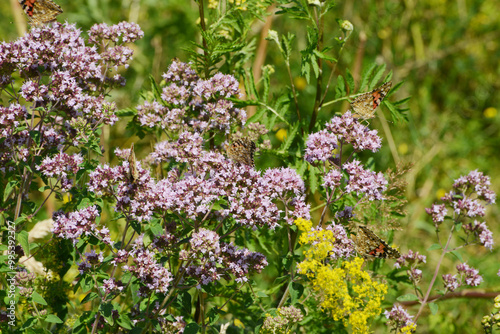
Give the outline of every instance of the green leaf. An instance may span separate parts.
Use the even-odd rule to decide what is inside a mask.
[[[429,303],[428,305],[432,314],[433,315],[437,314],[439,308],[437,304],[432,302],[433,303]]]
[[[184,329],[184,334],[193,334],[198,333],[199,329],[200,329],[199,325],[193,322],[193,323],[188,324]]]
[[[282,42],[281,44],[283,55],[288,63],[292,50],[292,42],[295,38],[295,35],[289,32],[287,35],[282,37]]]
[[[312,55],[311,54],[310,61],[315,74],[315,78],[318,78],[320,69],[319,70],[319,65],[318,65],[316,56]]]
[[[125,109],[121,109],[114,112],[118,117],[128,117],[137,115],[137,111],[131,108],[123,108]]]
[[[270,87],[271,83],[270,82],[270,71],[267,67],[265,68],[264,68],[262,76],[259,82],[262,82],[263,88],[262,99],[264,103],[267,103],[269,95]]]
[[[400,82],[393,86],[390,91],[388,95],[389,96],[393,94],[401,88],[404,83],[404,81]],[[409,101],[409,98],[408,99]]]
[[[63,323],[63,322],[60,318],[55,315],[49,314],[45,319],[46,322],[53,323]]]
[[[162,234],[163,233],[163,229],[161,225],[158,221],[151,221],[150,224],[150,229],[154,236],[157,236]]]
[[[297,159],[295,168],[297,172],[301,177],[302,178],[304,178],[304,174],[307,168],[308,164],[306,161]]]
[[[219,320],[220,316],[220,311],[216,308],[218,307],[213,307],[208,311],[207,315],[209,319],[208,325],[212,326]]]
[[[23,324],[21,328],[21,330],[24,330],[31,327],[35,325],[38,321],[35,317],[30,317],[32,318],[27,319]]]
[[[407,294],[400,296],[396,299],[399,301],[415,301],[419,300],[417,296],[414,294]]]
[[[161,90],[158,86],[153,76],[150,73],[149,77],[152,88],[152,90],[155,100],[159,101],[157,102],[163,101],[161,97]]]
[[[260,100],[258,92],[255,85],[255,79],[253,75],[253,71],[249,70],[250,71],[246,71],[246,74],[244,82],[245,90],[247,94],[248,97],[253,99],[254,98],[258,100]]]
[[[192,298],[190,294],[186,291],[182,292],[179,292],[177,298],[179,302],[182,306],[182,310],[188,314],[192,313],[191,312],[192,302]]]
[[[117,322],[119,326],[123,327],[125,329],[130,330],[133,328],[133,324],[127,314],[120,314],[116,322]]]
[[[18,226],[27,220],[27,216],[24,214],[23,214],[15,220],[14,223],[15,226]]]
[[[80,286],[82,290],[83,293],[85,293],[93,288],[94,284],[92,277],[88,276],[84,276],[80,281]]]
[[[39,187],[38,190],[39,192],[43,192],[51,188],[50,186],[46,185],[45,186]]]
[[[310,166],[309,173],[309,184],[311,191],[311,192],[313,195],[316,191],[318,187],[318,180],[316,172],[316,168],[314,166]]]
[[[355,82],[353,77],[349,69],[350,68],[346,68],[346,74],[344,78],[347,83],[350,92],[353,93],[355,89]]]
[[[268,108],[259,108],[256,113],[249,118],[246,123],[247,124],[253,123],[259,121],[265,113],[267,109]]]
[[[279,150],[287,152],[290,147],[297,134],[300,124],[298,121],[288,132],[286,138],[286,139],[281,146]]]
[[[23,230],[16,235],[16,237],[20,244],[26,256],[29,256],[30,253],[29,242],[28,240],[29,236],[28,232]]]
[[[337,83],[335,89],[335,99],[337,99],[346,95],[345,83],[344,79],[345,78],[340,75],[337,78]]]
[[[330,61],[335,62],[338,60],[321,52],[316,49],[314,49],[313,52],[318,58],[323,59]]]
[[[302,295],[304,291],[304,286],[301,284],[294,282],[289,285],[289,290],[291,299],[291,303],[292,305],[296,303],[300,298]]]
[[[31,296],[32,300],[36,303],[43,305],[47,305],[47,303],[42,296],[35,291],[34,290]]]
[[[85,296],[80,303],[80,304],[84,304],[90,301],[91,301],[96,298],[100,296],[98,294],[94,292],[91,292]]]
[[[380,84],[379,83],[379,82],[382,77],[383,76],[386,69],[386,64],[382,64],[376,68],[375,73],[371,81],[370,82],[369,89],[373,89]]]
[[[310,62],[303,62],[301,68],[301,74],[306,80],[309,85],[310,83],[310,73],[311,67],[309,63]]]
[[[461,254],[457,251],[451,251],[450,253],[454,255],[460,262],[464,262],[462,255],[463,254]]]
[[[265,293],[266,292],[261,291],[257,291],[256,294],[258,297],[265,298],[269,297],[270,296]]]
[[[114,324],[113,309],[113,305],[110,303],[104,303],[106,304],[101,304],[99,308],[101,312],[101,315],[112,325]]]
[[[426,250],[429,251],[430,251],[438,249],[442,249],[441,245],[437,244],[433,244]]]
[[[361,83],[359,87],[360,92],[361,91],[364,91],[365,87],[368,85],[368,81],[376,67],[377,67],[375,63],[372,63],[370,67],[366,70],[362,72],[361,79]],[[368,86],[368,90],[370,89]]]
[[[19,184],[19,181],[9,181],[5,187],[3,197],[3,201],[6,201],[10,196],[14,190]]]

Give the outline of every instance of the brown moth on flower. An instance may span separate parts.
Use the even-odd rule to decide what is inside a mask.
[[[248,165],[254,167],[254,153],[256,149],[256,146],[254,142],[247,139],[238,139],[234,141],[230,144],[225,147],[228,157],[236,163],[239,164],[243,164]]]
[[[31,25],[37,26],[49,23],[56,20],[57,15],[63,13],[62,8],[51,0],[18,0],[24,11],[27,15]]]
[[[358,118],[365,119],[369,119],[374,118],[376,108],[378,107],[391,88],[392,82],[388,81],[379,87],[370,92],[361,95],[357,97],[351,102],[351,106],[353,110],[353,117]]]
[[[391,247],[383,240],[379,237],[372,231],[365,226],[360,225],[362,226],[358,226],[357,233],[356,235],[352,235],[351,238],[355,245],[357,252],[365,258],[369,257],[386,258],[392,259],[394,258],[398,258],[402,255],[395,249]]]
[[[136,158],[134,148],[134,144],[132,143],[129,155],[127,161],[128,159],[129,167],[128,176],[129,180],[133,183],[137,181],[139,177],[139,173],[137,169],[136,162]]]

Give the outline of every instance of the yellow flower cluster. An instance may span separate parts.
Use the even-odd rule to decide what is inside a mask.
[[[303,245],[310,245],[309,249],[304,252],[305,260],[298,264],[298,272],[308,277],[323,310],[331,312],[333,318],[337,321],[342,320],[345,326],[350,326],[353,333],[369,333],[368,319],[381,314],[381,303],[387,291],[387,285],[372,280],[369,274],[361,269],[364,262],[362,258],[355,258],[351,261],[344,261],[338,268],[325,261],[334,241],[332,230],[312,230],[312,222],[299,219],[294,222],[302,233],[298,241]]]
[[[415,323],[412,323],[400,329],[400,333],[403,334],[410,334],[415,333],[417,327]]]

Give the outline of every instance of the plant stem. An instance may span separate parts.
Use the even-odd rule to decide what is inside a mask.
[[[443,260],[445,255],[448,251],[448,247],[450,243],[453,233],[455,226],[453,225],[450,231],[450,233],[446,244],[442,251],[442,253],[438,262],[433,276],[423,301],[422,300],[421,305],[414,319],[415,324],[416,322],[427,303],[431,292],[439,271],[440,266]]]

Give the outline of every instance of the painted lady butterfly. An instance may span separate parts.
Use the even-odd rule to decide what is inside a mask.
[[[370,92],[361,95],[357,97],[351,102],[351,106],[353,110],[353,116],[357,118],[368,119],[374,118],[375,111],[389,91],[393,83],[389,81],[385,83],[379,87]]]
[[[51,0],[18,0],[24,11],[27,15],[31,25],[37,26],[52,22],[56,19],[57,15],[61,14],[63,11],[60,6],[55,3]]]
[[[136,162],[136,158],[134,148],[134,144],[132,143],[128,159],[129,166],[128,177],[131,183],[134,183],[139,177],[139,173],[137,169]]]
[[[368,257],[387,258],[391,259],[394,258],[398,258],[402,255],[395,249],[391,247],[371,230],[364,226],[358,226],[357,235],[351,237],[355,244],[357,252],[366,258]]]
[[[247,139],[237,139],[230,144],[226,146],[226,151],[229,158],[238,164],[243,164],[248,165],[254,167],[254,153],[256,149],[256,146],[254,142]]]

